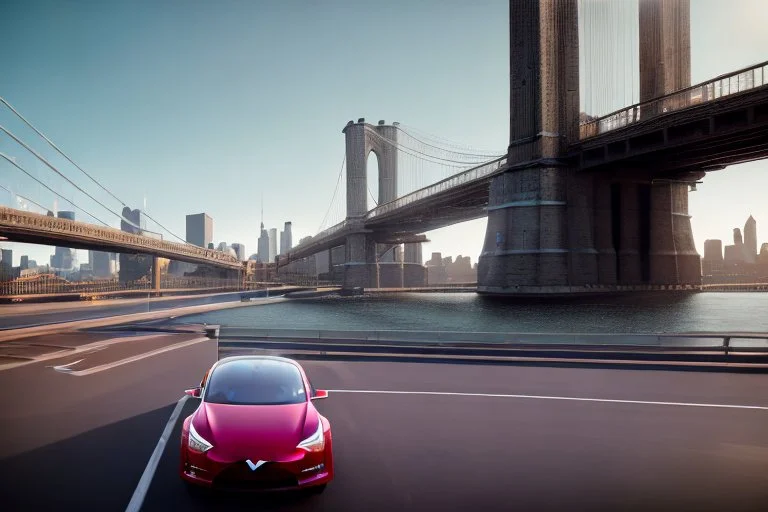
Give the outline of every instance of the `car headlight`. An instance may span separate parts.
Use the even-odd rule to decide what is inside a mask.
[[[301,442],[297,447],[304,450],[308,452],[321,452],[324,448],[324,434],[323,430],[322,421],[318,418],[318,426],[316,431],[312,435]]]
[[[197,452],[204,453],[209,450],[214,446],[197,433],[192,422],[190,422],[189,430],[188,445],[190,449]]]

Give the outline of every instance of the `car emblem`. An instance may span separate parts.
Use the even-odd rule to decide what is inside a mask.
[[[246,460],[246,462],[249,467],[252,471],[254,471],[260,467],[268,461],[264,461],[260,460],[258,462],[254,463],[250,460]]]

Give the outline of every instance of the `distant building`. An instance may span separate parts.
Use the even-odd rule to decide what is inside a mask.
[[[277,254],[277,229],[272,227],[269,231],[269,262],[273,262]]]
[[[423,263],[422,248],[422,243],[406,243],[404,246],[403,262],[408,263],[416,263],[421,264]]]
[[[121,231],[134,234],[142,235],[146,227],[146,216],[138,209],[133,210],[129,207],[125,206],[122,211],[121,227]]]
[[[89,251],[89,255],[90,269],[94,278],[101,279],[108,278],[114,276],[117,270],[117,256],[115,253],[99,251]]]
[[[191,244],[201,247],[209,247],[213,239],[213,221],[211,217],[205,213],[186,215],[186,241]]]
[[[13,265],[13,255],[11,249],[0,249],[0,281],[5,281],[10,280],[14,278]]]
[[[151,276],[153,257],[145,254],[133,254],[119,253],[119,267],[118,278],[121,283],[125,283],[139,280],[145,277],[150,280]],[[145,215],[138,209],[131,210],[127,205],[122,211],[121,230],[125,232],[140,235],[145,235],[146,222]]]
[[[220,242],[218,246],[217,245],[217,250],[223,252],[227,252],[227,251],[229,247],[226,243],[227,242]]]
[[[741,230],[738,228],[734,228],[733,231],[733,244],[737,246],[739,246],[743,245],[743,242]]]
[[[284,230],[280,232],[280,254],[284,254],[288,252],[292,249],[292,223],[289,221],[284,223]]]
[[[430,260],[425,263],[427,270],[427,284],[443,284],[447,282],[447,275],[446,266],[440,252],[433,252]]]
[[[722,241],[717,239],[705,240],[704,247],[704,256],[701,261],[703,275],[712,275],[722,272],[724,263]]]
[[[78,265],[76,252],[72,249],[67,247],[55,247],[54,252],[50,259],[50,265],[54,270],[55,273],[65,276],[77,269]],[[75,211],[58,211],[57,216],[58,218],[75,221]]]
[[[257,250],[258,258],[258,262],[263,263],[269,262],[269,253],[270,249],[269,244],[269,235],[262,222],[261,225],[260,235],[258,239],[258,245]]]
[[[746,263],[755,263],[757,259],[757,245],[756,222],[754,218],[750,215],[745,224],[744,229],[744,258]]]
[[[768,243],[763,243],[761,247],[758,259],[759,264],[768,266]]]
[[[234,243],[230,245],[233,250],[234,250],[237,257],[239,261],[244,261],[246,258],[246,254],[245,256],[246,250],[245,245],[240,243]]]
[[[20,259],[20,267],[22,270],[26,270],[30,268],[29,261],[29,257],[26,255],[22,255]]]

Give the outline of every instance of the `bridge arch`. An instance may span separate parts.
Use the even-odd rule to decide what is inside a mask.
[[[343,131],[345,135],[346,148],[347,218],[359,218],[365,216],[368,210],[368,157],[371,152],[375,153],[378,163],[378,195],[376,199],[379,205],[394,200],[397,196],[397,123],[388,125],[382,120],[375,126],[365,122],[365,118],[360,118],[357,122],[349,121]]]

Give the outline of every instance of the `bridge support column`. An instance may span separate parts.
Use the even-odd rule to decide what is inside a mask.
[[[641,189],[638,183],[626,181],[615,184],[613,192],[616,199],[613,206],[618,215],[613,218],[619,222],[615,238],[619,241],[616,247],[617,255],[617,283],[623,285],[631,285],[643,283],[640,241],[641,223],[641,209],[640,204]]]
[[[510,170],[493,178],[490,185],[487,232],[478,267],[478,292],[496,294],[553,294],[586,291],[597,283],[597,253],[593,243],[592,178],[577,174],[565,158],[568,144],[578,140],[579,100],[578,55],[578,23],[577,0],[517,0],[509,3],[510,41],[510,137],[507,161]]]
[[[155,291],[159,291],[161,288],[161,273],[160,258],[156,257],[152,257],[152,265],[151,269],[152,283],[152,289]]]
[[[379,283],[378,266],[376,262],[376,243],[366,233],[355,233],[347,236],[346,241],[346,247],[343,282],[343,288],[347,289],[359,287],[362,288],[379,288]]]
[[[681,284],[701,284],[701,266],[700,257],[695,247],[688,210],[688,185],[684,183],[657,182],[651,186],[651,210],[649,262],[650,266],[649,279],[650,284],[666,285]]]

